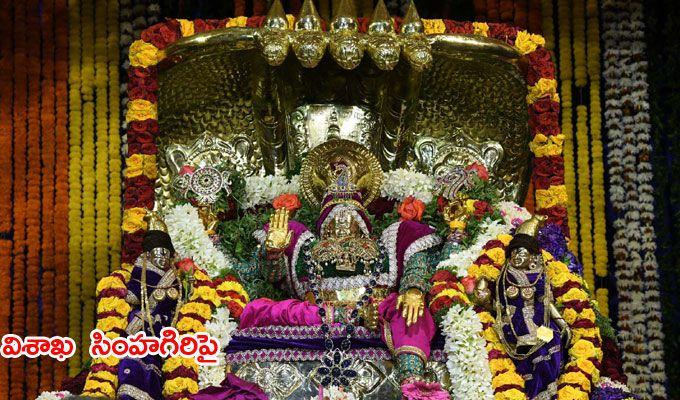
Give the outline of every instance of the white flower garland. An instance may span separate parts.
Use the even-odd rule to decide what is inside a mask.
[[[225,366],[226,362],[224,350],[231,341],[233,331],[237,328],[237,324],[230,316],[229,309],[225,306],[220,306],[214,313],[211,320],[205,323],[206,332],[213,337],[217,338],[220,343],[220,354],[218,364],[210,366],[204,365],[199,366],[198,379],[199,390],[211,386],[220,386],[226,377],[226,371]]]
[[[206,232],[197,210],[190,203],[173,207],[167,213],[165,217],[165,222],[174,247],[180,258],[191,258],[197,265],[205,270],[210,277],[217,277],[222,269],[231,269],[231,264],[225,255],[215,247],[209,236]]]
[[[479,234],[474,243],[464,250],[451,254],[448,259],[443,260],[438,264],[436,269],[446,269],[450,271],[455,275],[459,277],[464,277],[468,275],[467,270],[479,256],[487,242],[494,239],[499,235],[505,233],[509,233],[513,226],[499,221],[486,219],[483,223],[483,232]]]
[[[527,219],[531,218],[531,213],[525,208],[521,206],[516,203],[508,201],[502,201],[493,206],[498,209],[506,224],[516,228]]]
[[[618,217],[613,221],[614,237],[612,244],[615,257],[617,285],[619,293],[618,316],[618,337],[623,349],[623,368],[628,374],[630,388],[644,399],[666,398],[665,384],[666,378],[663,356],[663,339],[657,262],[654,253],[656,249],[653,222],[654,214],[651,164],[647,158],[651,152],[650,123],[645,54],[643,5],[641,0],[608,0],[603,3],[603,19],[605,98],[605,120],[608,142],[608,159],[610,182],[610,200]]]
[[[278,196],[282,194],[298,194],[300,190],[299,183],[299,176],[294,176],[289,180],[284,176],[265,175],[267,176],[250,176],[245,178],[245,197],[241,206],[244,209],[253,208],[257,206],[269,204]]]
[[[486,343],[482,335],[482,324],[476,312],[471,308],[457,304],[452,304],[441,323],[441,330],[445,337],[444,350],[447,356],[446,365],[451,378],[451,385],[450,392],[454,398],[467,399],[494,399],[494,392],[492,386],[492,376],[487,356]]]
[[[69,398],[73,395],[70,392],[66,391],[53,391],[51,392],[43,392],[34,400],[59,400]]]
[[[434,178],[422,173],[407,169],[395,169],[384,173],[383,184],[381,188],[381,196],[394,200],[401,201],[407,197],[412,196],[420,200],[426,204],[430,203],[433,199],[433,194],[435,187],[435,182]]]

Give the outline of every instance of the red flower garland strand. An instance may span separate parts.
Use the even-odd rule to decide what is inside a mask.
[[[26,215],[27,237],[26,296],[26,335],[36,335],[40,334],[38,295],[40,291],[40,279],[41,207],[41,127],[40,123],[41,73],[40,23],[39,0],[29,0],[27,4],[27,61],[26,68],[28,75],[28,99],[27,120],[28,124],[27,157],[28,162],[27,175],[27,210]],[[29,358],[26,362],[26,398],[32,398],[38,395],[39,375],[38,358]]]
[[[54,224],[56,155],[56,148],[55,125],[56,121],[55,110],[54,53],[54,18],[53,1],[44,1],[41,15],[42,63],[42,69],[40,116],[42,145],[41,153],[42,165],[42,181],[40,186],[42,190],[42,219],[41,223],[42,239],[41,245],[42,253],[41,263],[42,269],[40,288],[42,303],[42,317],[40,329],[40,334],[49,337],[54,336],[55,308],[55,268],[54,264],[55,250],[54,246],[55,236]],[[39,388],[40,392],[47,391],[54,387],[53,376],[54,360],[50,357],[42,357],[40,361],[40,373]]]
[[[4,94],[0,98],[0,146],[3,150],[0,154],[0,169],[6,172],[0,175],[0,187],[5,188],[0,194],[0,232],[9,234],[12,230],[12,151],[13,147],[12,138],[13,127],[12,112],[13,93],[12,92],[13,66],[11,57],[1,57],[0,62],[0,93]],[[0,300],[0,335],[10,333],[11,294],[12,241],[10,237],[0,238],[0,292],[5,294]],[[13,49],[13,25],[12,8],[8,6],[0,8],[0,35],[3,39],[0,49],[1,54],[10,54]],[[0,362],[0,382],[5,382],[0,388],[0,400],[7,400],[9,396],[9,360],[2,358]]]
[[[56,120],[55,124],[56,144],[56,165],[54,222],[55,226],[54,262],[55,266],[55,318],[55,334],[61,336],[68,336],[68,290],[69,280],[68,237],[69,233],[68,222],[69,203],[68,168],[69,164],[68,121],[68,58],[69,34],[67,0],[55,0],[55,76]],[[67,362],[54,362],[54,380],[55,386],[59,386],[66,376]]]
[[[26,306],[25,302],[26,260],[26,172],[27,165],[26,152],[27,142],[26,121],[27,87],[26,52],[26,2],[14,2],[14,9],[14,92],[13,115],[14,137],[13,160],[14,173],[13,192],[13,219],[14,223],[13,240],[13,249],[12,306],[12,333],[19,335],[25,335]],[[25,372],[25,358],[15,358],[10,361],[10,398],[20,399],[25,396],[24,382]]]

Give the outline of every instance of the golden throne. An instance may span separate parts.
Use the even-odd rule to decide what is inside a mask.
[[[409,167],[434,176],[445,174],[453,166],[478,162],[484,164],[502,191],[503,199],[521,202],[528,188],[530,155],[525,84],[519,69],[519,55],[514,48],[496,40],[478,36],[445,34],[424,35],[423,24],[412,5],[404,19],[399,34],[394,31],[393,23],[381,0],[364,34],[357,31],[357,21],[347,1],[342,4],[325,32],[311,1],[305,1],[301,14],[292,27],[277,0],[261,28],[225,28],[188,37],[169,46],[158,71],[160,88],[158,110],[160,128],[156,208],[162,210],[174,204],[171,184],[184,164],[221,165],[245,175],[283,174],[297,170],[309,150],[331,138],[349,139],[365,146],[377,156],[384,170]],[[254,350],[228,354],[229,367],[240,377],[259,383],[272,399],[310,398],[318,386],[313,373],[318,364],[312,353],[292,350],[278,355]],[[365,352],[357,362],[360,378],[351,390],[360,398],[392,398],[399,391],[388,352],[377,350]],[[314,335],[314,329],[290,328],[258,329],[240,335],[290,337]],[[442,352],[434,351],[434,361],[429,363],[429,372],[447,387],[448,378]]]

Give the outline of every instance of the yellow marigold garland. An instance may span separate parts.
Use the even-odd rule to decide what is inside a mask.
[[[574,63],[574,79],[577,87],[582,88],[586,86],[587,82],[586,57],[585,24],[585,0],[576,0],[571,2],[572,6],[573,51]]]
[[[82,161],[82,235],[83,239],[81,243],[82,261],[82,289],[81,294],[82,308],[82,322],[80,346],[83,361],[89,358],[87,354],[81,350],[88,347],[89,339],[89,333],[94,326],[95,300],[94,296],[96,283],[95,274],[96,267],[95,250],[95,189],[96,185],[95,166],[95,111],[94,107],[95,71],[94,18],[94,5],[92,0],[84,0],[81,8],[82,28],[82,83],[81,92],[83,96],[82,132],[83,136],[82,145],[83,156]]]
[[[109,191],[109,183],[108,158],[109,154],[108,141],[108,98],[107,83],[108,77],[107,54],[107,7],[98,4],[95,8],[95,40],[94,44],[95,54],[94,72],[95,86],[96,159],[95,172],[96,177],[95,204],[95,279],[99,280],[109,273],[108,231]]]
[[[542,29],[542,33],[545,38],[545,48],[551,51],[554,49],[555,40],[554,35],[553,8],[553,0],[541,0]]]
[[[590,85],[590,130],[591,146],[590,151],[592,163],[592,199],[594,264],[596,276],[607,277],[608,256],[606,232],[605,197],[603,146],[601,133],[602,115],[600,91],[601,70],[600,59],[599,9],[597,0],[587,0],[587,68]],[[608,317],[606,289],[598,289],[598,301],[605,300],[600,302],[603,314]],[[600,299],[600,292],[604,297]]]
[[[591,207],[590,184],[590,165],[588,139],[588,112],[587,107],[583,105],[576,106],[577,120],[576,124],[577,152],[578,178],[579,226],[579,244],[581,259],[583,265],[584,277],[590,288],[594,288],[593,250],[592,247],[592,224]]]
[[[127,326],[128,318],[131,308],[125,298],[127,291],[127,284],[130,278],[133,265],[123,263],[120,269],[101,279],[98,283],[96,289],[96,294],[99,298],[97,305],[97,313],[106,313],[107,317],[98,319],[95,327],[101,330],[108,337],[112,339],[120,336]],[[112,356],[110,357],[94,359],[85,383],[83,396],[115,398],[118,385],[118,381],[116,373],[120,359]]]
[[[120,66],[119,57],[119,1],[109,0],[107,17],[108,35],[107,39],[109,115],[108,134],[109,138],[108,147],[109,187],[108,212],[109,216],[108,225],[108,249],[110,257],[109,266],[120,266],[122,233],[121,228],[122,219],[121,188],[121,171],[122,165],[120,151],[121,144],[120,135],[120,110],[119,103],[120,99],[119,70]]]
[[[571,59],[571,0],[558,0],[559,56],[559,69],[562,119],[561,124],[561,131],[564,136],[563,150],[564,164],[564,178],[568,199],[576,199],[576,174],[574,170],[574,144],[572,118],[572,92],[571,90],[573,77]],[[577,227],[576,210],[574,204],[567,205],[568,219],[570,221],[569,228],[572,250],[576,249],[574,245],[577,242]]]
[[[82,240],[81,223],[81,192],[82,188],[81,179],[81,147],[82,143],[81,138],[82,103],[80,89],[81,51],[80,0],[69,0],[68,4],[69,14],[69,161],[69,299],[69,337],[73,338],[78,343],[81,336],[81,306],[80,302],[81,286],[81,244]],[[77,353],[69,359],[69,374],[73,375],[77,373],[80,367],[80,355]]]

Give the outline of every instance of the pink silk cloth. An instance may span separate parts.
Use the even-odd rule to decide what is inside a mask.
[[[383,327],[383,341],[398,354],[403,353],[410,353],[429,358],[430,354],[430,344],[435,333],[435,324],[429,311],[426,307],[423,315],[411,326],[407,327],[405,319],[401,316],[401,312],[396,307],[398,293],[392,293],[378,305],[378,309],[381,323]],[[318,314],[318,307],[308,302],[294,299],[279,301],[263,298],[259,298],[247,304],[240,318],[239,329],[262,326],[310,326],[319,325],[323,322]],[[413,349],[420,349],[421,353]]]
[[[401,311],[396,309],[398,293],[392,293],[380,303],[378,307],[378,311],[383,329],[382,338],[388,346],[396,355],[404,353],[409,353],[421,356],[425,356],[425,362],[430,357],[431,343],[434,336],[436,328],[432,316],[427,307],[425,307],[422,317],[418,318],[416,322],[410,326],[406,326],[406,319],[402,317]],[[419,349],[423,354],[419,354],[415,349]]]
[[[306,301],[291,299],[280,301],[276,301],[266,298],[261,298],[252,301],[246,305],[240,318],[239,328],[242,329],[251,327],[268,326],[306,326],[321,325],[322,321],[318,313],[318,307]]]

